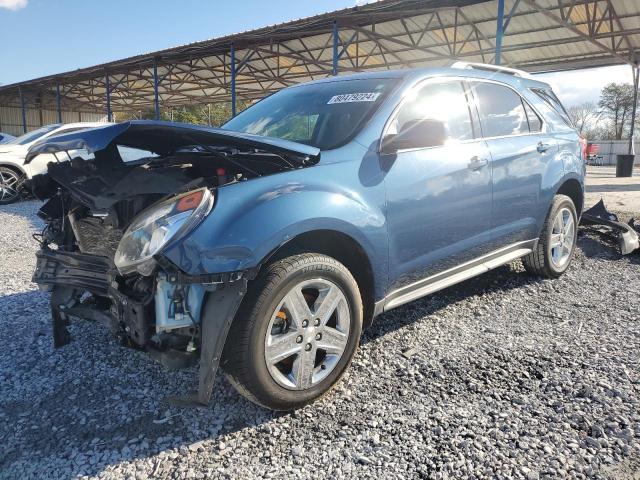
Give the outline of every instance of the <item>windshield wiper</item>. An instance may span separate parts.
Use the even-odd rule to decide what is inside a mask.
[[[221,156],[226,160],[238,167],[256,176],[263,176],[260,173],[233,159],[232,157],[238,155],[248,155],[265,154],[273,155],[278,158],[287,166],[293,169],[295,165],[279,154],[271,152],[267,152],[259,153],[257,150],[253,151],[243,152],[235,148],[226,147],[224,151],[217,150],[217,149],[203,144],[196,141],[188,135],[186,138],[192,142],[193,142],[193,146],[201,147],[206,152],[216,155]]]

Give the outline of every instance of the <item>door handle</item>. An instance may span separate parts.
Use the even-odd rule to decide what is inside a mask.
[[[488,164],[488,159],[486,158],[480,158],[477,156],[473,156],[470,160],[468,166],[469,170],[477,170]]]
[[[551,145],[540,141],[537,145],[537,150],[539,153],[543,153],[547,151],[547,150],[551,148]]]

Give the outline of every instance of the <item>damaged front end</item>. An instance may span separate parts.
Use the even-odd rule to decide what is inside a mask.
[[[31,188],[38,199],[46,200],[38,214],[47,224],[38,239],[41,246],[33,279],[41,288],[51,292],[54,345],[59,348],[71,341],[67,327],[72,316],[104,323],[125,345],[143,350],[169,368],[181,368],[200,363],[198,393],[186,398],[189,403],[206,404],[210,398],[214,378],[229,328],[253,271],[222,272],[193,276],[187,274],[162,254],[165,248],[179,243],[191,233],[214,208],[217,189],[229,184],[248,181],[253,178],[303,166],[311,158],[305,149],[292,150],[292,144],[278,145],[213,129],[147,122],[132,122],[69,135],[32,147],[31,158],[42,152],[66,152],[69,160],[49,164],[46,174],[33,178]],[[120,147],[146,149],[149,155],[132,162],[123,162]],[[84,150],[83,158],[72,155],[76,150]]]

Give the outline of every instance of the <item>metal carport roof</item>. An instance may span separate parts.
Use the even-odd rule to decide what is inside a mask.
[[[536,72],[571,69],[614,64],[637,64],[640,45],[640,0],[382,0],[377,2],[214,39],[207,40],[85,68],[0,87],[0,106],[81,111],[131,111],[150,110],[190,104],[229,102],[236,98],[252,100],[295,83],[348,72],[449,64],[457,60],[501,64]]]

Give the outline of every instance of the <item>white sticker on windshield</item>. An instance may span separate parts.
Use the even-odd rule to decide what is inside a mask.
[[[369,92],[367,93],[353,93],[337,95],[334,96],[326,103],[329,104],[350,103],[355,102],[375,102],[380,95],[380,92]]]

